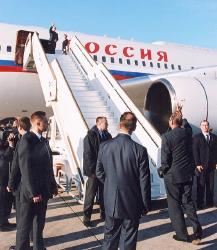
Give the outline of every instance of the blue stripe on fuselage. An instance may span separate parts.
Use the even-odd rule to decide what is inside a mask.
[[[16,61],[11,60],[0,60],[0,66],[16,66],[18,65],[14,62]]]
[[[153,75],[149,73],[131,72],[125,71],[109,70],[112,75],[120,75],[128,77],[137,77],[144,76]]]

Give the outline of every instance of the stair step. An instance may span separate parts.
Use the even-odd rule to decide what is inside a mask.
[[[73,73],[73,75],[78,76],[82,77],[81,76],[81,73],[78,71],[71,68],[62,67],[62,66],[61,64],[62,69],[64,72],[65,73]]]
[[[79,75],[72,74],[74,73],[72,71],[71,73],[67,71],[68,72],[64,71],[63,72],[66,78],[73,79],[80,79],[78,80],[82,79],[80,80],[86,80],[86,78],[82,77],[79,73]]]
[[[73,92],[76,91],[89,91],[93,90],[92,86],[74,86],[76,85],[72,86],[70,84],[70,88]]]
[[[83,116],[88,119],[95,119],[100,116],[104,116],[105,117],[108,119],[114,119],[114,115],[112,113],[104,112],[97,112],[93,113],[87,112],[82,112]]]
[[[107,106],[98,106],[92,107],[88,106],[84,105],[86,106],[80,106],[81,111],[85,113],[85,112],[88,113],[86,112],[91,113],[97,113],[95,112],[99,113],[108,112],[109,110]]]
[[[101,96],[99,91],[76,91],[72,94],[74,94],[74,96],[79,97],[90,97],[97,96]]]
[[[115,118],[108,118],[107,120],[109,125],[112,127],[113,126],[114,128],[117,124],[117,121],[116,123]],[[94,124],[96,120],[96,118],[87,118],[85,119],[88,124],[91,123],[89,124]]]
[[[76,86],[74,87],[79,86],[77,87],[82,86],[91,86],[87,84],[89,83],[83,82],[71,82],[67,81],[70,87]]]
[[[84,96],[80,96],[78,97],[77,95],[76,99],[80,102],[88,102],[86,103],[92,102],[96,103],[98,102],[103,103],[104,101],[104,99],[100,96],[94,96],[88,97]]]
[[[104,101],[92,101],[88,100],[86,101],[82,101],[78,100],[79,104],[79,106],[88,106],[92,107],[99,106],[104,106],[105,102],[104,104]]]

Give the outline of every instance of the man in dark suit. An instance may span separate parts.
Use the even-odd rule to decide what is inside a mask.
[[[11,170],[9,176],[8,186],[7,188],[8,192],[12,192],[15,197],[16,217],[16,222],[18,226],[20,215],[19,216],[20,202],[20,186],[21,176],[19,164],[18,153],[19,141],[18,139],[15,150],[11,167]],[[28,117],[22,117],[17,119],[17,126],[18,132],[20,136],[27,136],[27,135],[29,132],[31,127],[30,120]],[[10,249],[11,250],[15,249],[15,246],[11,246]]]
[[[163,172],[165,185],[167,195],[168,209],[172,225],[176,233],[173,237],[174,239],[179,241],[190,242],[190,241],[186,226],[182,207],[183,207],[193,228],[194,234],[193,244],[199,244],[202,236],[202,229],[197,216],[195,207],[191,197],[193,179],[194,169],[192,146],[192,130],[186,119],[182,120],[181,108],[179,108],[177,112],[173,113],[170,117],[169,124],[172,130],[162,135],[161,165],[159,172]]]
[[[23,250],[29,249],[29,233],[33,224],[33,250],[44,250],[43,234],[48,199],[57,193],[57,187],[53,173],[52,162],[52,157],[50,148],[45,138],[42,137],[42,133],[47,130],[47,119],[44,112],[39,111],[32,114],[31,119],[32,131],[21,138],[17,152],[18,162],[20,169],[21,176],[20,189],[20,197],[19,216],[20,214],[16,238],[16,250]]]
[[[8,219],[10,212],[10,197],[8,192],[7,191],[7,184],[9,176],[9,170],[10,164],[9,164],[13,156],[14,148],[14,143],[12,138],[10,134],[7,141],[5,141],[2,137],[0,140],[0,231],[7,231],[13,229],[11,228],[16,226],[16,225],[9,223]]]
[[[210,132],[209,122],[205,120],[200,123],[201,133],[197,134],[193,137],[193,150],[195,163],[196,167],[197,185],[197,207],[200,209],[204,208],[204,206],[213,207],[214,185],[214,174],[217,167],[217,136]],[[206,191],[206,201],[204,201],[205,189]]]
[[[83,147],[84,151],[83,152],[83,171],[85,176],[89,176],[86,185],[86,189],[84,203],[84,216],[83,221],[86,226],[92,226],[92,223],[90,222],[93,208],[94,200],[98,191],[99,195],[100,216],[103,221],[105,219],[105,215],[103,197],[103,184],[99,182],[95,174],[98,154],[100,142],[101,143],[105,141],[111,139],[111,134],[107,131],[108,123],[106,117],[97,117],[95,126],[89,130],[85,138],[84,137]]]
[[[50,49],[50,53],[55,54],[56,44],[58,40],[58,33],[56,31],[56,26],[54,25],[52,25],[49,30],[50,38],[49,37]]]
[[[136,249],[137,236],[140,217],[148,212],[150,208],[151,198],[151,190],[150,177],[149,162],[146,148],[133,141],[131,137],[132,132],[136,129],[136,124],[137,120],[134,114],[130,112],[125,112],[120,119],[120,132],[114,139],[107,141],[100,145],[100,148],[97,162],[96,175],[99,180],[104,183],[104,199],[106,219],[105,220],[105,230],[103,246],[104,250],[117,250],[120,240],[120,249],[125,249],[132,250]]]

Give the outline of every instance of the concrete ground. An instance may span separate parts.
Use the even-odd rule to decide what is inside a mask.
[[[93,221],[97,223],[97,227],[89,229],[82,224],[82,205],[79,204],[70,197],[63,193],[57,197],[50,201],[49,204],[47,214],[46,224],[44,232],[45,244],[48,250],[91,249],[101,249],[101,247],[103,236],[103,224],[99,219],[98,207],[96,205],[94,210]],[[195,246],[189,243],[183,243],[177,242],[172,239],[173,231],[168,216],[167,210],[156,210],[141,219],[139,230],[137,249],[169,250],[206,249],[217,249],[217,208],[213,208],[199,211],[199,218],[204,230],[204,238],[200,246]],[[14,245],[16,231],[12,231],[10,232],[0,232],[0,250],[8,249],[10,245]],[[15,222],[15,215],[13,212],[11,222]],[[189,227],[189,233],[192,233],[191,229]]]

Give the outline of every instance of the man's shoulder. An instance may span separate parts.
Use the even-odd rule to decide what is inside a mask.
[[[142,145],[133,140],[131,140],[131,142],[137,149],[138,150],[141,152],[143,151],[147,151],[146,147],[145,147]]]
[[[174,134],[174,130],[169,130],[171,131],[168,131],[162,134],[162,139],[168,139],[169,138]]]
[[[115,143],[116,139],[115,141],[116,138],[117,137],[113,138],[112,138],[108,140],[101,142],[100,145],[101,149],[103,147],[110,147],[111,146]]]
[[[97,136],[97,129],[95,125],[94,127],[93,127],[87,131],[87,135],[85,136],[89,137],[90,135],[90,137]]]
[[[26,134],[22,136],[19,142],[19,145],[28,144],[32,144],[37,141],[35,140],[37,139],[35,135],[33,133],[29,132],[26,133]]]
[[[198,133],[194,135],[193,138],[194,140],[198,140],[202,138],[203,136],[203,134],[202,133]]]
[[[212,138],[217,139],[217,135],[213,133],[210,133],[211,137],[214,137]]]

